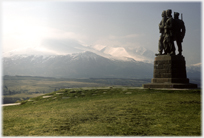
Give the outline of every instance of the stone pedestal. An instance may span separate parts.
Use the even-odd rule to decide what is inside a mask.
[[[185,59],[183,56],[177,55],[160,55],[156,57],[155,56],[154,67],[154,74],[153,78],[149,84],[143,84],[143,87],[146,88],[197,88],[197,86],[198,85],[189,83],[189,79],[187,78],[186,73]]]

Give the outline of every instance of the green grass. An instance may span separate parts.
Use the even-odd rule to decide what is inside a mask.
[[[165,90],[131,89],[127,87],[120,87],[122,88],[92,89],[64,89],[28,100],[22,101],[22,105],[16,106],[3,107],[3,135],[6,136],[201,136],[201,90]],[[52,96],[44,99],[43,96]]]

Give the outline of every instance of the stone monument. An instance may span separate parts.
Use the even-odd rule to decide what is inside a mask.
[[[143,84],[144,89],[145,88],[197,88],[196,84],[189,83],[189,79],[187,78],[186,71],[186,64],[184,56],[182,54],[182,44],[185,33],[186,32],[185,25],[182,18],[182,13],[181,15],[181,19],[179,19],[179,14],[178,12],[174,12],[174,17],[173,19],[171,13],[172,13],[171,9],[166,10],[168,11],[163,11],[162,14],[162,20],[159,25],[159,29],[161,34],[159,41],[158,49],[159,53],[154,55],[156,55],[154,63],[154,74],[153,78],[149,84]],[[176,56],[175,52],[175,48],[174,41],[176,41],[179,53]]]

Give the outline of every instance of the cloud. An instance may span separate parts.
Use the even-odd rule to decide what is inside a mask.
[[[142,46],[142,45],[139,41],[140,39],[144,37],[144,35],[142,34],[128,34],[126,35],[121,36],[113,35],[103,36],[96,38],[95,42],[94,42],[92,47],[99,50],[105,47],[120,47],[133,48]]]
[[[200,66],[201,68],[202,63],[198,63],[196,64],[192,64],[192,66]]]
[[[91,47],[93,47],[93,48],[99,51],[108,46],[98,44]]]
[[[123,37],[126,38],[137,38],[145,35],[141,34],[130,34]]]
[[[126,35],[119,36],[113,35],[109,35],[108,38],[112,40],[116,39],[120,40],[118,39],[134,39],[145,36],[142,34],[128,34]]]
[[[20,48],[19,48],[12,50],[8,52],[4,52],[3,55],[5,57],[9,57],[15,55],[60,55],[63,53],[59,53],[56,51],[52,50],[41,47],[22,47]]]
[[[66,38],[68,39],[62,38],[60,39],[44,39],[41,46],[45,48],[53,50],[58,52],[65,53],[75,53],[82,52],[84,47],[84,46],[80,44],[77,40],[71,39]]]
[[[86,38],[87,40],[87,36],[85,35],[80,34],[75,32],[67,31],[61,30],[63,29],[52,28],[48,28],[48,32],[49,32],[46,36],[46,38],[61,39],[74,39],[80,42],[81,43],[83,43]]]

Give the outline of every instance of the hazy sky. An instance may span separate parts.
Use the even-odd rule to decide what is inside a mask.
[[[186,28],[186,35],[183,44],[183,54],[186,60],[187,64],[194,64],[202,62],[201,61],[201,2],[133,2],[104,2],[80,2],[58,1],[2,1],[2,38],[3,52],[7,52],[17,48],[30,47],[35,47],[52,52],[65,53],[70,51],[73,52],[78,51],[73,47],[94,47],[101,50],[104,46],[119,47],[130,47],[132,48],[140,46],[147,48],[157,54],[159,37],[160,35],[158,25],[161,20],[161,14],[163,10],[172,9],[172,13],[177,12],[182,13]]]

